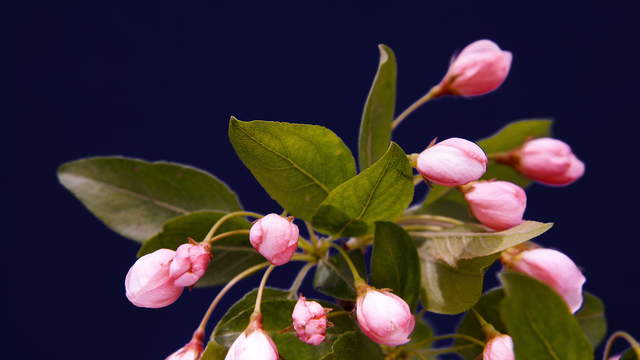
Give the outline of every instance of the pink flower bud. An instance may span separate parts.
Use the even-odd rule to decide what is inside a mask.
[[[489,40],[478,40],[465,47],[451,63],[447,73],[439,85],[443,93],[450,93],[456,95],[461,95],[466,97],[482,95],[497,89],[504,81],[508,74],[510,69],[512,58],[512,54],[499,48],[497,44]]]
[[[486,345],[483,352],[483,360],[515,360],[515,356],[513,348],[513,342],[511,337],[503,334],[494,337],[489,340]]]
[[[299,339],[304,342],[313,345],[318,345],[324,341],[326,335],[326,331],[328,323],[327,318],[327,309],[323,308],[318,302],[312,301],[307,301],[304,296],[300,296],[296,304],[292,314],[293,326]]]
[[[552,185],[569,185],[578,179],[584,174],[585,168],[584,163],[577,158],[572,152],[570,147],[565,143],[559,140],[551,138],[540,138],[528,141],[515,153],[516,157],[516,166],[519,171],[526,176],[541,183]]]
[[[183,287],[175,286],[169,272],[170,265],[175,255],[175,251],[167,249],[159,249],[152,253],[143,256],[138,259],[130,269],[126,276],[125,280],[126,296],[135,306],[150,308],[160,308],[171,304],[177,300],[183,291]]]
[[[211,260],[210,246],[206,244],[194,244],[189,243],[180,245],[176,251],[176,254],[170,266],[170,275],[174,280],[174,285],[179,286],[192,286],[204,275]]]
[[[581,307],[583,300],[582,287],[586,280],[584,276],[573,261],[569,257],[562,253],[553,249],[537,248],[538,249],[526,250],[514,256],[508,252],[503,254],[502,260],[505,265],[514,270],[532,277],[544,283],[557,292],[566,302],[572,313],[574,313]]]
[[[229,349],[227,354],[224,360],[278,360],[279,357],[277,348],[270,336],[260,328],[255,329],[247,329],[237,338]]]
[[[356,315],[358,323],[362,331],[372,340],[377,343],[390,346],[395,346],[404,344],[410,341],[409,337],[413,330],[415,325],[415,320],[406,302],[402,299],[389,291],[383,290],[379,290],[369,287],[366,291],[358,295],[356,306]]]
[[[277,266],[289,262],[297,247],[299,233],[299,229],[292,221],[277,214],[269,214],[255,222],[250,230],[250,241],[253,247],[271,263]]]
[[[459,186],[479,179],[486,171],[487,158],[482,149],[474,143],[464,139],[458,138],[450,138],[426,149],[418,156],[417,163],[417,169],[424,178],[431,182],[446,186]]]
[[[497,231],[504,230],[515,226],[521,223],[526,206],[526,194],[522,188],[512,183],[503,181],[480,181],[471,184],[464,189],[464,196],[474,216],[483,224]]]
[[[165,360],[199,360],[203,351],[202,335],[196,336],[187,344],[183,347],[166,358]]]

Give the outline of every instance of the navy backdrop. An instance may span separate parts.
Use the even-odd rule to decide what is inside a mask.
[[[513,68],[505,84],[495,93],[471,100],[443,99],[423,107],[401,126],[394,138],[409,152],[419,151],[434,137],[483,138],[512,120],[530,117],[554,116],[556,136],[568,142],[588,166],[585,177],[567,188],[530,187],[526,218],[557,223],[539,242],[563,250],[585,269],[587,289],[605,299],[611,329],[626,329],[640,337],[638,289],[637,183],[636,89],[639,81],[636,12],[612,2],[555,2],[544,6],[539,2],[419,2],[415,4],[338,1],[321,4],[253,4],[245,1],[211,2],[196,0],[180,2],[34,2],[10,13],[12,39],[6,47],[15,47],[15,71],[9,71],[17,100],[7,101],[9,131],[4,141],[9,150],[10,175],[3,178],[10,200],[9,230],[1,260],[5,275],[4,328],[9,330],[3,350],[35,359],[161,359],[186,342],[216,290],[206,289],[187,293],[174,305],[157,311],[136,308],[125,299],[123,281],[138,246],[107,229],[56,182],[55,169],[62,162],[90,155],[124,155],[147,159],[183,162],[209,170],[233,186],[246,208],[261,212],[280,211],[236,157],[226,137],[228,118],[232,114],[243,120],[261,119],[321,124],[334,130],[355,151],[360,113],[378,62],[377,43],[386,43],[395,50],[399,63],[398,110],[402,110],[442,78],[452,53],[475,39],[490,38],[514,54]],[[287,286],[296,265],[277,270],[273,285]],[[246,281],[221,304],[226,307],[257,281]],[[440,331],[452,330],[455,321],[439,315],[434,320]],[[487,286],[495,285],[495,276],[489,273]]]

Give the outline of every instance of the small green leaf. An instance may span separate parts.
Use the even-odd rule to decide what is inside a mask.
[[[213,257],[205,274],[197,283],[197,287],[221,285],[227,282],[247,268],[265,261],[263,257],[253,249],[248,239],[248,234],[239,234],[215,241],[212,245],[212,251]],[[182,244],[186,243],[189,237],[199,241],[203,239],[211,228],[225,213],[204,211],[188,214],[169,220],[163,227],[162,231],[144,243],[138,253],[139,257],[162,248],[175,249]],[[235,230],[249,229],[250,225],[244,218],[235,217],[228,220],[222,225],[215,235]]]
[[[508,124],[492,136],[476,141],[487,155],[509,151],[519,147],[529,138],[534,138],[551,136],[552,119],[531,119],[516,121]],[[473,219],[461,193],[453,188],[438,185],[434,185],[428,194],[422,206],[416,209],[413,213],[435,214],[454,217],[466,221]],[[495,163],[495,161],[489,161],[486,172],[481,179],[497,179],[512,182],[522,187],[526,187],[532,182],[520,174],[510,166]]]
[[[498,254],[467,260],[460,260],[455,268],[432,257],[429,252],[419,248],[421,267],[421,296],[422,302],[426,309],[432,312],[444,314],[457,314],[467,310],[474,306],[482,294],[484,274],[486,269],[498,258]]]
[[[506,296],[501,305],[501,316],[508,329],[508,333],[513,339],[516,358],[520,359],[553,360],[583,360],[594,359],[592,346],[576,319],[570,312],[564,300],[550,288],[546,285],[528,276],[511,272],[504,272],[499,275],[505,289]]]
[[[321,260],[316,269],[314,279],[314,287],[321,293],[341,299],[346,300],[354,300],[356,297],[356,291],[354,284],[353,276],[344,258],[339,254],[335,254],[327,260]],[[350,258],[358,270],[359,274],[364,277],[366,274],[364,256],[361,250],[356,249],[348,252]]]
[[[507,330],[501,318],[500,311],[500,306],[501,302],[504,298],[505,294],[503,288],[496,288],[485,293],[479,300],[473,308],[477,312],[489,323],[493,325],[496,330],[502,333],[507,333]],[[468,311],[464,316],[459,324],[456,333],[466,335],[484,342],[486,337],[482,330],[477,318],[472,311]],[[465,360],[475,360],[483,351],[484,348],[476,345],[458,352],[461,357]],[[472,342],[461,339],[456,339],[455,344],[460,346],[465,345],[475,345]]]
[[[387,151],[391,138],[392,129],[391,126],[395,111],[397,67],[395,56],[393,52],[388,46],[382,44],[378,46],[380,53],[380,59],[378,69],[368,96],[366,101],[360,126],[359,143],[359,159],[360,171],[362,171],[377,161]]]
[[[435,258],[443,261],[452,266],[456,266],[459,260],[468,259],[491,255],[497,253],[532,239],[542,234],[552,227],[553,223],[542,223],[534,221],[525,221],[519,225],[503,231],[495,232],[486,232],[468,231],[466,227],[460,228],[454,228],[449,230],[438,232],[412,232],[412,235],[426,239],[422,251],[427,251]]]
[[[174,217],[200,210],[227,212],[240,210],[241,206],[234,192],[221,181],[210,174],[189,166],[165,162],[147,162],[142,160],[119,157],[93,157],[65,163],[58,168],[58,180],[81,201],[87,208],[110,228],[119,234],[130,239],[141,242],[161,231],[164,222]]]
[[[576,319],[591,343],[594,349],[600,344],[606,335],[607,331],[607,323],[605,315],[604,303],[597,297],[589,293],[585,292],[583,294],[583,304],[580,310],[575,315]]]
[[[414,309],[418,301],[420,285],[420,264],[415,242],[403,228],[391,222],[376,222],[373,252],[371,259],[371,284],[378,288],[387,288],[391,289],[408,303],[411,309]]]
[[[325,356],[320,359],[322,360],[384,360],[384,355],[380,347],[359,331],[353,331],[351,332],[347,332],[340,336],[333,344],[331,352]]]
[[[412,200],[414,187],[412,180],[412,172],[410,164],[403,150],[397,144],[392,143],[383,157],[361,173],[334,189],[322,203],[313,218],[314,225],[319,229],[340,237],[357,236],[371,232],[375,221],[383,221],[392,219],[402,213]]]
[[[265,189],[269,195],[294,216],[310,220],[320,204],[334,188],[355,175],[355,162],[350,151],[338,136],[326,128],[313,125],[260,121],[242,122],[232,116],[229,127],[229,138],[238,156]]]
[[[227,352],[227,348],[214,342],[215,341],[210,341],[206,346],[202,356],[200,360],[224,360]]]
[[[415,327],[413,332],[411,335],[411,341],[406,345],[409,347],[418,347],[418,349],[412,352],[406,351],[405,355],[407,360],[434,360],[438,357],[427,352],[432,349],[432,342],[427,340],[435,335],[434,334],[432,327],[423,319],[416,317]],[[415,354],[415,352],[419,353],[420,355]]]

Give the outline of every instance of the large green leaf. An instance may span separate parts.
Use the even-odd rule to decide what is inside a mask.
[[[593,359],[593,353],[592,346],[576,319],[569,311],[564,301],[559,295],[546,285],[528,276],[511,272],[504,272],[499,275],[505,289],[506,296],[501,305],[501,316],[507,327],[509,335],[513,338],[516,358],[520,359],[553,360],[586,360]]]
[[[393,52],[388,46],[382,44],[378,46],[380,53],[380,59],[378,69],[368,96],[365,105],[360,125],[359,142],[359,163],[361,171],[365,169],[377,161],[386,151],[390,143],[392,130],[391,125],[395,112],[397,67],[395,56]]]
[[[205,274],[197,283],[197,287],[220,285],[225,283],[247,268],[265,261],[263,257],[253,249],[249,242],[247,234],[239,234],[215,241],[212,245],[213,257]],[[203,239],[211,228],[225,213],[204,211],[188,214],[169,220],[163,227],[162,231],[144,243],[138,253],[139,257],[161,248],[175,249],[182,244],[186,243],[189,237],[199,241]],[[248,229],[250,225],[244,218],[234,217],[223,223],[215,235],[234,230]]]
[[[244,122],[232,117],[229,126],[229,138],[238,156],[265,189],[269,195],[293,215],[307,220],[311,219],[318,206],[334,188],[355,175],[355,162],[350,151],[338,136],[328,129],[321,126],[278,122],[256,121]]]
[[[589,293],[583,292],[583,304],[580,310],[575,315],[576,319],[591,343],[594,349],[600,344],[606,335],[607,331],[607,323],[605,315],[604,303],[597,297]]]
[[[343,334],[333,343],[331,352],[325,356],[320,359],[322,360],[384,360],[384,355],[380,347],[359,331],[351,331]]]
[[[234,192],[218,179],[208,173],[188,166],[165,162],[148,162],[136,159],[117,157],[94,157],[68,162],[58,168],[58,179],[69,190],[95,215],[114,231],[123,236],[140,242],[146,240],[160,231],[164,222],[171,218],[194,211],[203,210],[226,212],[241,210],[241,206]]]
[[[401,297],[414,309],[419,298],[420,280],[420,264],[415,242],[403,228],[391,222],[376,222],[373,252],[371,259],[371,284],[376,287],[392,289],[397,295]]]
[[[436,355],[429,354],[429,352],[432,348],[433,342],[429,341],[428,339],[434,336],[432,327],[423,319],[416,317],[415,327],[413,332],[411,335],[411,340],[407,345],[407,347],[411,348],[411,351],[405,351],[404,355],[407,360],[431,360],[438,359]],[[404,359],[403,357],[399,357],[400,359]],[[417,350],[413,349],[417,348]],[[415,353],[419,353],[419,355]]]
[[[630,348],[625,351],[620,359],[621,360],[640,360],[640,356],[639,358],[637,354],[632,348]]]
[[[327,338],[320,346],[313,346],[300,342],[290,328],[292,321],[291,317],[296,301],[287,298],[288,292],[278,289],[266,288],[263,297],[261,308],[263,315],[263,327],[274,340],[283,359],[315,360],[319,359],[332,351],[331,343],[342,334],[355,330],[356,326],[349,314],[343,314],[330,318],[334,326],[328,329]],[[212,343],[228,347],[245,329],[254,308],[257,291],[254,289],[233,305],[218,323],[211,337]],[[339,310],[337,305],[319,301],[324,306]]]
[[[516,226],[506,230],[497,232],[487,232],[469,231],[468,225],[453,228],[445,231],[437,232],[412,232],[412,235],[420,237],[427,240],[423,244],[423,251],[428,251],[432,257],[443,261],[452,266],[456,266],[459,260],[466,259],[471,259],[491,255],[502,251],[532,239],[542,234],[552,227],[553,223],[542,223],[534,221],[526,221]]]
[[[517,121],[509,123],[492,136],[476,141],[488,156],[498,153],[509,151],[519,147],[529,138],[547,137],[551,135],[552,120],[546,119],[531,119]],[[470,220],[472,217],[461,193],[453,188],[438,185],[434,185],[430,190],[423,204],[414,210],[415,213],[425,213],[449,216],[464,220]],[[487,170],[481,179],[497,179],[512,182],[522,187],[526,187],[532,182],[521,175],[510,166],[495,163],[495,161],[490,160],[487,166]]]
[[[485,293],[479,300],[473,308],[479,314],[498,331],[505,334],[507,330],[501,318],[500,311],[500,306],[501,302],[504,298],[505,294],[503,288],[496,288]],[[459,323],[456,333],[466,335],[481,341],[485,341],[485,335],[477,318],[473,312],[469,311],[464,316]],[[483,348],[469,341],[461,339],[456,339],[455,344],[460,346],[465,345],[471,346],[458,352],[461,357],[465,360],[474,360],[482,353]]]
[[[200,360],[224,360],[227,352],[227,348],[214,342],[215,341],[210,341],[206,346],[204,350],[203,354]]]
[[[484,275],[486,269],[500,256],[498,254],[467,260],[460,260],[455,268],[434,258],[426,251],[419,249],[421,268],[421,296],[422,302],[426,309],[432,312],[444,314],[458,314],[474,306],[482,294]]]
[[[341,254],[335,254],[328,259],[324,259],[320,261],[316,269],[314,279],[314,287],[320,292],[344,300],[354,300],[356,297],[356,291],[354,284],[353,276],[346,262]],[[359,273],[362,277],[366,277],[366,272],[364,256],[361,250],[356,249],[348,252],[349,257],[356,267]]]
[[[403,150],[397,144],[392,143],[383,157],[361,173],[340,185],[330,193],[328,197],[323,201],[313,219],[314,225],[319,229],[340,237],[351,236],[358,236],[372,231],[374,222],[392,219],[403,212],[412,200],[414,187],[412,180],[412,172],[410,164]]]

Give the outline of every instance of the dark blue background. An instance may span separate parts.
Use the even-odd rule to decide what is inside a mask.
[[[9,84],[16,85],[7,101],[9,133],[3,136],[9,151],[10,172],[2,179],[11,201],[2,265],[5,280],[4,353],[15,351],[28,358],[161,359],[186,342],[216,290],[207,289],[185,294],[174,306],[156,311],[134,308],[124,297],[123,280],[138,247],[107,229],[56,182],[55,168],[63,162],[86,156],[119,154],[147,159],[183,162],[212,171],[234,187],[246,207],[261,212],[280,211],[234,155],[225,133],[231,113],[244,120],[265,119],[326,125],[340,135],[355,150],[360,113],[378,62],[376,44],[383,42],[395,49],[399,63],[398,111],[402,110],[442,78],[451,54],[473,40],[489,37],[514,54],[513,68],[504,86],[495,93],[472,100],[444,99],[423,107],[401,126],[394,137],[408,153],[421,150],[434,136],[476,138],[487,136],[508,122],[519,118],[550,116],[556,118],[555,134],[570,144],[587,165],[587,175],[572,187],[550,188],[537,185],[530,188],[527,218],[557,223],[540,241],[563,250],[585,269],[587,290],[605,298],[611,329],[626,329],[639,336],[637,289],[639,284],[637,218],[637,87],[638,81],[637,12],[611,2],[480,2],[415,2],[423,5],[338,1],[321,4],[255,4],[244,1],[210,2],[195,0],[180,2],[34,2],[7,13],[13,24],[7,55],[15,55],[16,71],[10,71]],[[273,284],[287,287],[293,274],[278,269]],[[228,295],[216,316],[255,282]],[[453,323],[437,316],[440,331],[450,331]],[[495,284],[494,274],[488,274],[488,285]]]

